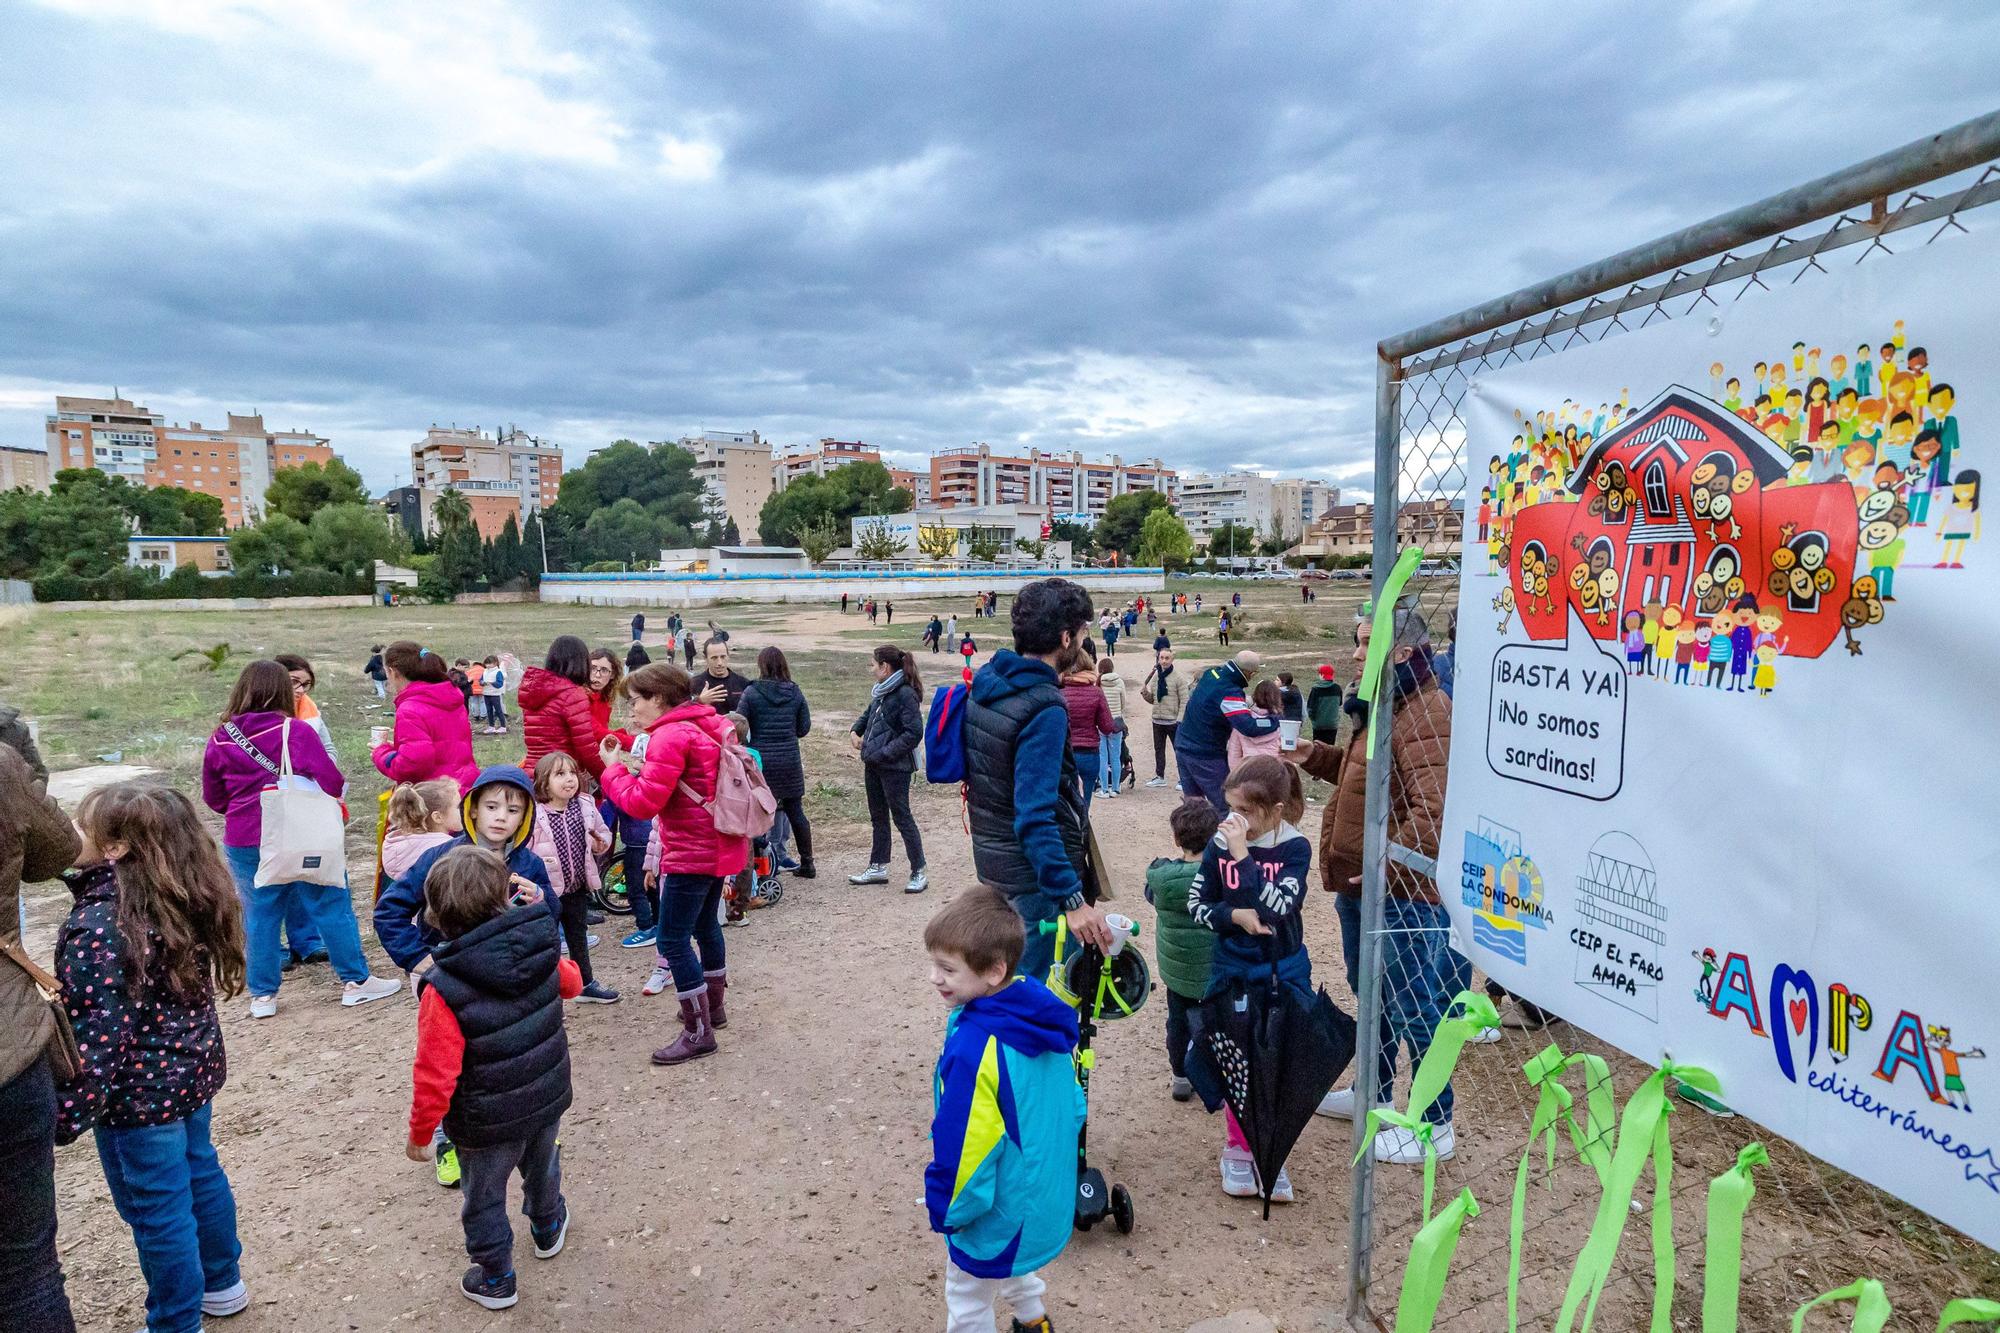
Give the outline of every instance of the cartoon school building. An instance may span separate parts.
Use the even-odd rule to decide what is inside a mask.
[[[1768,438],[1722,405],[1675,385],[1595,442],[1566,480],[1564,499],[1528,506],[1515,519],[1508,570],[1523,624],[1534,640],[1565,637],[1571,607],[1595,639],[1616,639],[1627,615],[1652,603],[1680,607],[1689,617],[1710,617],[1747,595],[1782,615],[1787,654],[1816,658],[1841,634],[1840,609],[1853,584],[1859,524],[1855,492],[1846,480],[1784,485],[1791,462]],[[1523,564],[1546,563],[1547,593],[1532,595]]]

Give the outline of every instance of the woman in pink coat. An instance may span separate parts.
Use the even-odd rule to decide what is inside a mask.
[[[658,820],[647,865],[649,876],[657,869],[660,910],[658,944],[660,962],[643,993],[657,995],[671,975],[679,1000],[683,1031],[674,1042],[653,1054],[653,1063],[671,1066],[716,1050],[713,1029],[725,1025],[726,954],[718,913],[724,883],[748,865],[748,840],[720,835],[706,806],[715,796],[721,750],[735,735],[732,724],[706,704],[691,702],[693,684],[684,669],[665,663],[650,663],[625,679],[634,723],[649,734],[640,772],[628,772],[617,736],[604,738],[603,791],[627,817]]]
[[[459,783],[461,790],[471,790],[480,772],[473,753],[471,728],[464,697],[447,679],[444,659],[408,640],[390,644],[382,655],[388,681],[394,692],[394,719],[392,739],[373,748],[372,759],[379,771],[393,782],[419,782],[449,777]]]

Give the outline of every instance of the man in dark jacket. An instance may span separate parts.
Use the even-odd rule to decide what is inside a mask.
[[[708,703],[717,713],[725,715],[737,711],[743,692],[749,685],[748,679],[730,667],[728,640],[724,637],[711,637],[703,647],[706,672],[694,682],[697,702]]]
[[[1227,775],[1227,740],[1232,730],[1250,737],[1265,736],[1279,729],[1279,718],[1255,713],[1248,704],[1249,684],[1261,668],[1261,656],[1246,648],[1231,661],[1203,672],[1188,696],[1185,711],[1174,742],[1183,793],[1208,801],[1222,816],[1229,813],[1222,789]]]
[[[1010,609],[1015,649],[1001,651],[973,678],[964,719],[968,797],[975,870],[980,880],[1003,892],[1024,920],[1025,946],[1019,974],[1041,980],[1054,960],[1054,940],[1040,926],[1066,916],[1071,938],[1108,948],[1110,941],[1086,855],[1087,817],[1068,736],[1068,717],[1055,666],[1082,638],[1093,614],[1089,595],[1076,583],[1051,577],[1025,586]]]

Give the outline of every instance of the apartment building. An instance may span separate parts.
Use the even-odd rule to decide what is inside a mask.
[[[756,430],[744,432],[712,431],[672,442],[695,456],[695,474],[706,490],[705,508],[711,519],[735,522],[740,539],[747,544],[758,544],[758,522],[764,501],[777,489],[772,446]]]
[[[48,492],[51,487],[53,473],[49,452],[11,446],[0,446],[0,491],[23,489],[35,492]]]
[[[1372,554],[1373,546],[1373,505],[1365,502],[1333,506],[1308,528],[1301,542],[1291,553],[1311,560]],[[1400,511],[1397,526],[1397,547],[1414,545],[1422,548],[1428,557],[1456,556],[1462,553],[1463,512],[1457,501],[1438,498],[1406,502]]]
[[[500,535],[510,517],[515,519],[517,530],[523,528],[521,488],[516,482],[467,479],[448,483],[466,502],[475,528],[483,538],[494,538]],[[420,536],[434,536],[439,530],[434,507],[447,487],[407,485],[392,489],[380,501],[392,520],[401,524],[414,543]]]
[[[1230,473],[1189,476],[1181,481],[1178,511],[1196,542],[1202,543],[1208,534],[1227,523],[1252,529],[1263,537],[1276,528],[1288,542],[1297,542],[1311,524],[1339,502],[1339,487],[1304,479],[1271,479],[1255,473]]]
[[[859,462],[882,462],[880,452],[863,442],[822,438],[814,444],[787,448],[774,452],[772,468],[773,488],[781,492],[793,481],[808,475],[823,477],[842,466]]]
[[[412,486],[433,495],[448,487],[457,489],[471,500],[482,535],[495,535],[504,525],[508,502],[519,526],[535,511],[554,505],[558,495],[563,466],[562,449],[510,424],[495,437],[478,428],[438,427],[433,423],[425,437],[411,446]],[[428,520],[429,501],[420,506]]]
[[[928,507],[933,503],[930,473],[890,467],[889,472],[892,484],[909,492],[913,498],[916,507]]]
[[[55,413],[46,418],[45,432],[50,458],[63,468],[94,467],[144,486],[172,485],[213,495],[223,502],[224,522],[231,527],[254,521],[263,514],[265,494],[274,471],[308,462],[325,464],[335,457],[327,440],[309,431],[269,429],[260,414],[228,414],[225,427],[204,427],[199,421],[183,426],[170,424],[163,415],[118,396],[108,399],[57,396]]]
[[[1141,491],[1156,491],[1176,497],[1178,475],[1156,458],[1127,466],[1117,455],[1109,460],[1088,460],[1078,451],[1063,456],[1032,449],[1024,456],[995,454],[989,445],[978,444],[941,451],[930,463],[930,502],[945,508],[960,505],[1025,505],[1039,507],[1053,517],[1095,522],[1113,497]]]

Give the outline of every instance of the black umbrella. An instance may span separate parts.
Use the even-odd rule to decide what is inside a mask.
[[[1336,1006],[1323,988],[1314,993],[1274,980],[1239,982],[1205,1000],[1199,1011],[1188,1071],[1210,1108],[1225,1101],[1241,1126],[1256,1168],[1268,1220],[1272,1183],[1325,1094],[1354,1057],[1356,1021]]]

